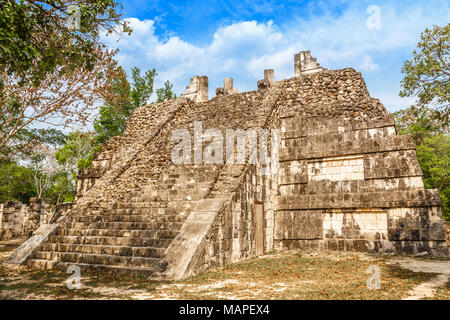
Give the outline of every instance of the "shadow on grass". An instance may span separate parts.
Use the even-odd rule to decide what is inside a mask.
[[[437,276],[437,274],[433,273],[415,272],[408,269],[403,268],[397,265],[387,265],[384,271],[388,273],[390,277],[394,278],[399,279],[410,281],[418,284],[423,282],[428,281]]]

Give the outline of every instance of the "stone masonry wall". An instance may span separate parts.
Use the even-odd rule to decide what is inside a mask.
[[[195,273],[200,273],[212,267],[224,266],[228,264],[250,258],[256,256],[255,247],[255,213],[254,208],[255,202],[263,203],[264,209],[264,252],[270,252],[273,247],[273,237],[274,215],[276,207],[275,203],[276,191],[277,190],[276,175],[265,176],[261,174],[261,168],[258,166],[250,166],[242,177],[241,182],[233,194],[231,199],[220,214],[213,226],[210,233],[207,237],[206,244],[195,267]]]
[[[5,203],[0,205],[0,240],[8,240],[19,237],[24,235],[24,226],[26,217],[28,213],[28,207],[20,202],[9,201]]]
[[[275,217],[274,247],[278,249],[287,248],[301,248],[358,251],[406,253],[414,254],[424,251],[445,255],[443,224],[438,191],[424,189],[421,170],[415,152],[415,146],[410,136],[397,136],[393,119],[376,99],[370,98],[363,80],[357,72],[347,69],[337,73],[325,71],[309,75],[303,75],[304,86],[293,92],[302,97],[289,99],[281,112],[281,124],[282,137],[280,155],[279,192],[277,211]],[[317,99],[328,100],[325,104]]]
[[[56,206],[43,203],[40,199],[34,198],[30,198],[30,205],[28,206],[20,202],[8,201],[3,204],[0,204],[0,240],[8,240],[24,236],[27,237],[29,236],[42,225],[50,223],[55,214],[62,215],[67,211],[71,204],[69,203]]]

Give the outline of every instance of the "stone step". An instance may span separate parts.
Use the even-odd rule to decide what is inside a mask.
[[[172,239],[160,239],[144,238],[122,237],[114,237],[92,236],[69,236],[53,235],[49,237],[49,243],[81,244],[102,245],[122,246],[145,247],[167,248],[171,244]]]
[[[78,222],[147,222],[170,223],[183,223],[184,218],[177,215],[147,215],[143,214],[137,215],[129,215],[105,214],[103,215],[94,215],[84,216],[86,215],[79,216],[75,216],[73,221]]]
[[[61,228],[74,229],[98,229],[121,230],[179,230],[183,223],[171,222],[162,223],[158,222],[69,222],[61,224]]]
[[[157,208],[167,208],[170,204],[179,203],[177,204],[186,203],[192,203],[196,201],[204,198],[206,191],[200,194],[194,194],[187,192],[181,192],[177,195],[173,195],[168,201],[154,202],[150,203],[138,202],[133,202],[129,200],[123,203],[119,203],[113,208],[116,210],[132,210],[136,212],[140,212],[138,210],[149,213],[157,213]]]
[[[92,236],[115,237],[127,237],[159,239],[171,239],[175,238],[178,233],[178,230],[120,230],[98,229],[71,229],[59,228],[58,235],[65,236]]]
[[[158,258],[162,258],[166,249],[167,248],[143,247],[121,246],[99,245],[77,244],[51,243],[45,243],[40,251],[67,252],[95,254],[102,254],[118,256],[148,257]]]
[[[92,272],[106,274],[112,274],[131,275],[129,276],[138,275],[142,275],[149,276],[154,273],[154,268],[147,268],[129,267],[115,266],[94,264],[78,263],[76,265],[79,267],[81,272]],[[66,262],[51,261],[39,259],[27,259],[27,266],[31,268],[36,268],[45,270],[49,270],[56,269],[65,271],[74,263]]]
[[[119,208],[100,210],[96,210],[94,211],[87,208],[79,208],[76,217],[102,216],[150,216],[154,216],[157,221],[168,221],[180,222],[185,219],[177,214],[179,213],[163,213],[165,208],[161,208],[157,207],[153,208],[128,208]]]
[[[93,254],[73,252],[61,252],[39,251],[32,258],[36,259],[52,261],[69,262],[75,264],[81,263],[90,264],[94,264],[114,266],[133,267],[150,268],[154,267],[161,258],[145,257],[138,257],[122,256],[102,254]]]

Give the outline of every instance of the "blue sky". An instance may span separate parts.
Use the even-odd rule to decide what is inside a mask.
[[[155,67],[159,75],[155,86],[160,87],[165,80],[171,80],[178,95],[184,92],[190,78],[195,75],[207,75],[209,79],[209,97],[215,96],[215,88],[223,85],[223,79],[231,76],[234,80],[234,86],[241,91],[256,90],[256,82],[263,77],[263,69],[274,68],[276,80],[293,77],[293,55],[299,51],[310,50],[322,66],[329,69],[352,67],[363,73],[371,95],[381,100],[390,112],[409,106],[414,100],[398,97],[403,62],[410,57],[422,31],[433,24],[444,25],[450,21],[450,1],[411,1],[362,1],[347,1],[343,0],[329,1],[215,1],[162,1],[122,0],[124,18],[129,21],[134,31],[130,37],[125,36],[104,38],[104,42],[109,46],[120,50],[118,57],[120,63],[129,71],[133,65],[145,70]],[[367,12],[370,6],[378,6],[380,14],[379,28],[374,28],[366,22],[373,17],[373,11]]]

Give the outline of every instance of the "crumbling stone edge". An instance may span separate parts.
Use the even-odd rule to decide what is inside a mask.
[[[167,249],[162,260],[155,273],[151,277],[152,279],[177,280],[186,278],[194,274],[195,270],[195,264],[205,244],[208,235],[214,226],[218,216],[226,208],[226,204],[232,199],[218,198],[212,199],[204,199],[198,201],[194,210],[185,221],[178,234]]]
[[[33,254],[38,251],[41,246],[48,241],[49,236],[57,233],[59,225],[59,223],[54,223],[52,224],[46,224],[42,225],[35,231],[31,237],[20,245],[1,265],[5,267],[11,269],[17,269],[26,262],[28,258],[32,257]]]

